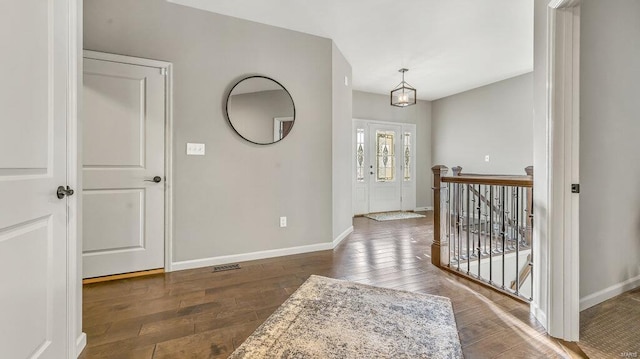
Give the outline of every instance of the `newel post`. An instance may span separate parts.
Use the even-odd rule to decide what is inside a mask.
[[[527,199],[526,210],[527,214],[526,225],[525,239],[528,245],[531,245],[532,241],[533,223],[533,188],[527,188]],[[529,166],[525,168],[526,174],[533,179],[533,166]]]
[[[431,263],[439,267],[441,266],[441,201],[440,194],[442,186],[441,178],[447,174],[448,168],[442,165],[438,165],[433,167],[432,166],[433,178],[433,189],[434,193],[433,197],[434,213],[434,224],[433,231],[434,235],[433,242],[431,246]]]

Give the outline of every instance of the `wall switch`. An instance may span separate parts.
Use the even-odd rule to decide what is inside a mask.
[[[344,77],[344,82],[345,86],[349,86],[349,80],[347,76]]]
[[[485,155],[485,159],[484,157],[485,162],[490,162],[490,156],[489,155]]]
[[[284,217],[280,217],[280,226],[281,228],[286,227],[287,227],[287,218],[286,216]]]
[[[199,143],[187,143],[187,155],[200,155],[204,156],[205,154],[205,144]]]

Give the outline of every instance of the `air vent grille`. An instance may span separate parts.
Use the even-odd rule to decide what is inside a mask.
[[[231,270],[235,270],[240,269],[240,265],[238,264],[225,264],[227,265],[214,266],[213,268],[213,272],[218,272]]]

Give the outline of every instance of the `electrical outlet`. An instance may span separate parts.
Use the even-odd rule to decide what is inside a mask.
[[[286,227],[287,227],[287,218],[285,215],[284,217],[280,217],[280,226],[281,228]]]
[[[199,143],[187,143],[187,155],[199,155],[204,156],[205,154],[205,144]]]
[[[485,162],[490,162],[490,156],[489,155],[485,155],[485,159],[484,157]]]

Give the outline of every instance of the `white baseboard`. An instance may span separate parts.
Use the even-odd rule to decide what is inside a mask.
[[[333,242],[321,243],[309,245],[270,250],[261,251],[246,253],[214,257],[175,262],[171,263],[171,271],[175,271],[198,268],[223,264],[255,260],[311,252],[330,250],[334,248]]]
[[[352,226],[348,228],[334,239],[333,242],[333,248],[336,248],[349,234],[353,232],[354,228],[353,226]]]
[[[76,354],[75,356],[76,358],[81,354],[87,343],[87,338],[86,333],[82,332],[78,337],[76,340]]]
[[[429,211],[433,210],[433,207],[432,206],[428,206],[426,207],[416,207],[414,211]]]
[[[548,330],[548,325],[547,321],[546,314],[545,312],[541,310],[535,302],[531,302],[530,308],[530,312],[542,325],[545,329],[546,330]]]
[[[592,294],[586,296],[580,299],[580,311],[587,309],[623,293],[630,290],[640,287],[640,276],[636,276],[625,281],[614,285]]]

